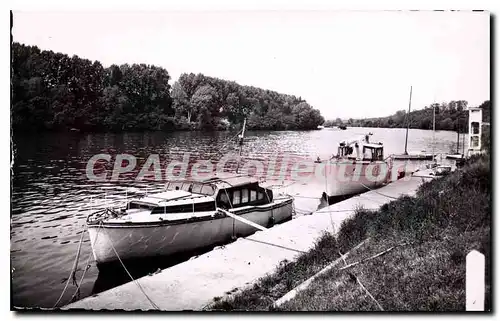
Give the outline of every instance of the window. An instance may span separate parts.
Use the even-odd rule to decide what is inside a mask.
[[[237,205],[240,204],[241,199],[240,198],[240,191],[233,191],[233,205]]]
[[[133,202],[130,202],[127,207],[129,209],[150,209],[154,207],[145,204],[141,204]]]
[[[257,198],[257,192],[253,190],[251,190],[250,193],[250,201],[255,201]]]
[[[479,137],[475,136],[471,137],[471,147],[479,147]]]
[[[218,202],[220,207],[225,208],[230,208],[230,201],[226,191],[224,190],[219,192]]]
[[[363,153],[363,159],[369,159],[369,160],[373,159],[373,150],[369,148],[364,148]]]
[[[477,122],[473,122],[471,123],[472,129],[472,133],[475,134],[479,134],[479,123]]]
[[[264,196],[263,192],[259,192],[258,195],[258,200],[262,200],[264,197]]]
[[[211,185],[204,185],[201,190],[201,194],[206,195],[213,195],[215,191],[214,187]]]
[[[203,186],[200,184],[193,184],[192,191],[194,193],[201,194],[201,191]]]
[[[215,202],[211,201],[213,202],[195,203],[194,206],[194,210],[197,211],[213,211],[216,209],[215,204]]]
[[[167,189],[170,190],[178,190],[182,188],[182,182],[170,182]]]
[[[249,193],[248,189],[243,189],[242,192],[241,203],[247,203],[248,201],[248,193],[249,195],[248,191]]]
[[[156,207],[152,210],[151,214],[178,213],[190,213],[194,211],[214,211],[215,209],[215,202],[211,202],[195,203],[193,209],[193,204],[188,204],[172,206],[162,207]]]

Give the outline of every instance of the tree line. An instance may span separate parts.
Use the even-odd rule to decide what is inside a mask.
[[[329,127],[338,126],[342,124],[354,127],[371,127],[394,128],[406,128],[408,123],[410,128],[432,130],[433,128],[433,114],[435,111],[435,130],[442,130],[458,131],[461,133],[468,132],[468,111],[466,110],[468,102],[464,100],[445,102],[440,104],[436,103],[427,106],[423,109],[410,111],[409,115],[405,110],[401,110],[390,116],[386,117],[359,119],[353,119],[351,118],[344,122],[339,118],[335,120],[327,120],[324,127]],[[489,100],[482,103],[479,107],[483,109],[483,122],[490,122],[491,105]]]
[[[172,79],[166,69],[152,65],[140,64],[112,65],[106,68],[99,62],[45,50],[13,42],[11,50],[12,63],[11,76],[11,118],[13,131],[61,131],[65,130],[94,131],[187,130],[222,130],[240,126],[246,117],[248,129],[281,130],[315,129],[325,121],[320,113],[300,97],[275,92],[250,86],[243,86],[234,82],[198,74],[182,74],[172,86],[168,82]]]

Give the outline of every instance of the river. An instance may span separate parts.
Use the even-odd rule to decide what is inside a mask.
[[[93,155],[104,153],[113,156],[124,153],[132,155],[141,163],[152,154],[159,154],[164,162],[182,158],[186,152],[193,159],[209,159],[216,161],[228,153],[237,152],[238,146],[233,138],[236,132],[177,132],[171,133],[152,132],[148,133],[98,134],[41,134],[34,136],[20,136],[14,138],[14,161],[12,167],[11,234],[12,298],[15,307],[52,307],[59,297],[66,283],[66,279],[72,268],[81,234],[85,227],[85,217],[99,205],[92,199],[104,195],[112,199],[114,195],[122,195],[147,189],[153,190],[162,186],[163,182],[139,181],[130,178],[123,181],[92,182],[88,179],[85,170],[88,161]],[[277,155],[288,155],[305,159],[327,158],[336,152],[336,142],[360,134],[373,133],[372,141],[383,142],[385,156],[404,151],[405,129],[359,128],[348,128],[347,130],[327,129],[312,131],[254,131],[246,132],[242,155],[246,159],[266,160]],[[91,259],[80,290],[75,297],[80,299],[130,280],[123,271],[98,271]],[[413,130],[409,130],[408,151],[433,150],[433,131]],[[455,149],[457,137],[455,132],[437,131],[435,135],[435,153],[448,153]],[[180,256],[160,262],[146,263],[132,269],[133,277],[139,277],[189,258]],[[79,282],[91,252],[87,235],[82,244],[76,281]],[[71,283],[61,303],[67,303],[77,287]],[[140,165],[130,174],[137,175]],[[110,173],[113,168],[105,168]]]

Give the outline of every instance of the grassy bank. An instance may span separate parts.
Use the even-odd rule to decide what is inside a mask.
[[[415,197],[402,197],[383,206],[377,211],[358,210],[354,216],[344,222],[336,236],[324,235],[310,252],[302,255],[294,262],[282,262],[273,274],[260,279],[252,287],[214,300],[210,310],[323,310],[356,311],[400,310],[405,311],[448,311],[465,310],[465,256],[474,248],[485,254],[487,267],[486,284],[486,310],[490,308],[490,240],[491,202],[490,165],[489,156],[478,156],[468,160],[464,167],[449,175],[423,184]],[[333,269],[319,277],[292,299],[277,308],[273,307],[274,302],[335,260],[339,262]],[[368,239],[361,247],[351,251],[356,245]],[[350,252],[345,261],[339,259],[346,252]],[[341,270],[343,266],[356,262],[360,263]]]

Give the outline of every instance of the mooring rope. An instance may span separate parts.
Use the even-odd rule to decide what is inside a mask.
[[[149,297],[140,284],[139,281],[134,279],[124,264],[115,248],[111,239],[107,233],[106,229],[103,229],[104,233],[106,233],[112,248],[115,254],[125,271],[133,282],[137,285],[140,290],[144,295],[153,307],[154,309],[159,310],[161,310],[159,308],[150,297]]]
[[[73,266],[70,273],[65,286],[61,294],[56,302],[53,306],[54,309],[59,303],[63,297],[68,287],[70,280],[75,279],[75,272],[77,264],[80,254],[81,248],[83,241],[83,237],[85,233],[85,229],[84,229],[81,234],[81,238],[78,247]],[[75,282],[76,284],[76,279]]]
[[[280,248],[304,254],[308,252],[296,249],[281,245],[269,242],[253,239],[246,237],[245,240],[247,240],[263,244]]]
[[[297,195],[293,195],[294,198],[303,198],[312,199],[321,200],[322,197],[317,197],[307,196]]]
[[[388,195],[381,193],[374,189],[372,189],[361,182],[357,182],[360,184],[364,187],[370,191],[376,192],[375,193],[388,198],[395,199],[395,200],[399,198],[397,197],[396,197]]]
[[[81,277],[79,282],[77,288],[68,303],[68,304],[71,303],[76,296],[80,289],[84,278],[86,273],[90,267],[90,259],[92,258],[93,252],[92,254],[92,249],[94,246],[97,240],[102,224],[99,224],[99,226],[96,233],[96,236],[92,245],[91,246],[91,250],[87,259],[87,261]]]

